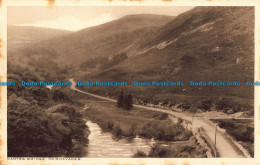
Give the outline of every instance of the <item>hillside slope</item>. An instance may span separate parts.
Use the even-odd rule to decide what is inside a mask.
[[[66,74],[71,73],[68,77],[82,80],[127,81],[131,83],[134,81],[184,81],[185,87],[137,87],[129,86],[125,89],[133,94],[135,99],[140,100],[145,100],[151,102],[165,101],[170,100],[178,103],[183,102],[198,102],[205,99],[216,100],[220,100],[226,98],[234,100],[238,103],[249,104],[253,104],[254,88],[245,86],[245,81],[254,81],[254,7],[196,7],[176,17],[152,15],[130,15],[98,26],[87,28],[71,34],[35,44],[31,46],[13,53],[13,57],[19,57],[22,64],[34,65],[35,68],[44,68],[51,72],[62,72]],[[237,87],[199,87],[189,86],[189,81],[209,81],[240,82],[241,85]],[[97,93],[115,97],[121,88],[117,88],[92,87],[86,90]],[[65,64],[65,69],[56,69],[56,62],[60,65]],[[49,60],[52,59],[53,65],[51,68]],[[90,69],[88,65],[93,65]]]
[[[184,81],[185,87],[138,87],[128,86],[129,90],[133,92],[136,97],[144,97],[152,100],[159,99],[183,99],[187,100],[196,99],[200,97],[215,97],[215,99],[226,97],[245,102],[254,102],[246,99],[253,99],[253,87],[245,87],[245,81],[254,81],[254,8],[250,7],[197,7],[180,15],[158,30],[156,35],[151,35],[152,37],[142,43],[139,50],[134,57],[128,59],[104,72],[97,74],[87,75],[88,79],[110,81],[128,81],[133,82],[134,80],[141,81]],[[189,86],[189,81],[215,81],[232,82],[236,81],[242,84],[238,87],[199,87]],[[96,91],[93,88],[89,90]],[[113,89],[112,92],[117,89]]]
[[[116,54],[124,52],[129,56],[140,46],[139,42],[146,38],[158,28],[173,19],[175,17],[159,15],[142,14],[140,15],[129,15],[113,21],[100,25],[84,29],[62,37],[60,37],[33,45],[33,46],[28,47],[22,51],[27,57],[29,53],[33,52],[34,56],[38,56],[40,55],[53,57],[53,53],[49,54],[42,50],[54,51],[52,52],[57,55],[57,60],[64,63],[68,64],[77,65],[92,58],[101,57],[106,57],[110,58]]]

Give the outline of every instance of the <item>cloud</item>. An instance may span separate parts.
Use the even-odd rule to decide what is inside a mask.
[[[97,17],[87,20],[81,20],[75,17],[71,16],[61,16],[54,20],[47,20],[37,21],[33,23],[27,24],[18,24],[18,26],[31,26],[42,27],[58,29],[62,29],[66,30],[75,31],[89,27],[99,25],[113,20],[117,18],[112,17],[110,13],[106,13]]]

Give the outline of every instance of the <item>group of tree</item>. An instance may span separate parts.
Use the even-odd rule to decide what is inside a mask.
[[[131,94],[125,94],[123,91],[122,89],[118,96],[117,100],[117,104],[119,107],[123,107],[124,109],[129,110],[133,108],[133,99]]]
[[[30,87],[25,87],[18,83],[14,86],[8,86],[7,122],[7,141],[8,145],[7,148],[8,152],[7,153],[9,157],[50,157],[54,156],[58,157],[63,156],[74,156],[72,155],[83,156],[85,153],[85,147],[88,142],[87,136],[89,135],[88,129],[85,123],[83,114],[79,110],[78,103],[72,99],[72,95],[70,90],[65,88],[57,88],[55,87],[51,90],[45,87],[36,86]],[[18,65],[10,64],[8,72],[8,81],[17,82],[24,80],[27,81],[40,81],[36,78],[39,77],[36,72],[31,72]]]

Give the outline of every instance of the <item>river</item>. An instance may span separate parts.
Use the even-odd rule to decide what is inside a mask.
[[[137,137],[135,138],[131,141],[130,142],[124,139],[118,140],[113,139],[113,137],[111,133],[106,132],[102,132],[101,128],[95,123],[89,121],[85,124],[89,127],[90,133],[90,134],[88,138],[89,139],[89,143],[87,149],[87,157],[96,158],[110,158],[114,157],[127,158],[132,157],[137,151],[138,150],[142,151],[148,154],[153,143],[153,141]]]

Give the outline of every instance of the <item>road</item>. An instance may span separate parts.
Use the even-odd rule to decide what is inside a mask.
[[[134,104],[133,106],[139,108],[155,111],[160,112],[166,113],[190,122],[193,122],[193,128],[199,127],[204,129],[205,132],[213,144],[214,144],[215,140],[215,126],[211,124],[209,124],[210,122],[206,119],[198,118],[194,118],[190,115],[185,113],[172,111],[153,107],[150,107],[139,105]],[[242,158],[244,157],[236,148],[233,143],[232,143],[227,139],[224,137],[226,136],[219,132],[217,132],[217,137],[216,148],[220,155],[220,157],[231,158]],[[116,102],[116,100],[101,96],[82,91],[76,88],[76,82],[72,79],[68,80],[72,83],[71,89],[79,92],[84,93],[97,98],[113,102]]]

